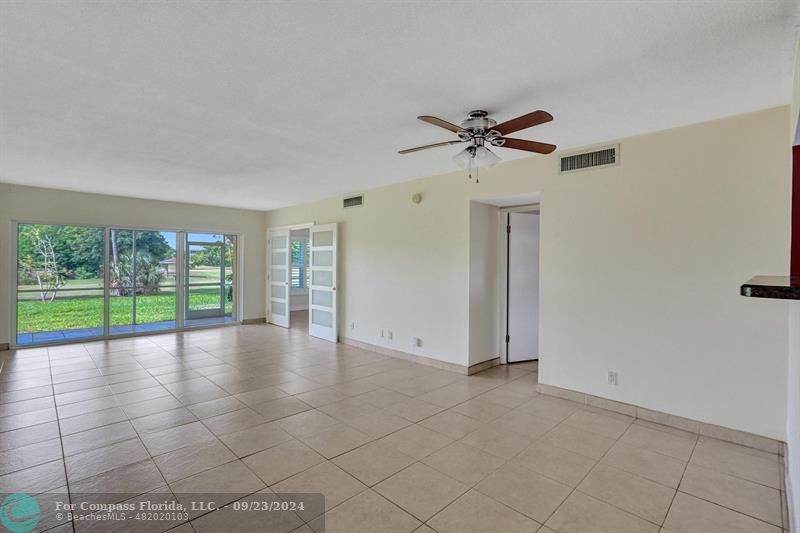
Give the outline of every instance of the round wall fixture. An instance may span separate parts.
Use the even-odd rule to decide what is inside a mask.
[[[415,193],[411,198],[413,203],[417,204],[421,203],[422,199],[422,195],[419,193]]]

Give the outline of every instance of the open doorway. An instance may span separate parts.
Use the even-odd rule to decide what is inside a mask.
[[[514,363],[539,360],[539,234],[540,218],[538,206],[512,208],[505,213],[506,253],[505,300],[505,358],[507,363]]]
[[[319,224],[308,223],[299,225],[270,228],[267,233],[267,277],[268,281],[267,302],[267,322],[281,327],[301,329],[312,336],[338,343],[337,296],[337,223]]]
[[[289,300],[290,310],[290,328],[306,332],[309,332],[309,299],[310,271],[308,267],[310,259],[309,232],[308,228],[290,230],[290,270],[289,274],[290,282]]]

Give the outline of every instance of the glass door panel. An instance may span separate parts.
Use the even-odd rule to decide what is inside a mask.
[[[109,308],[109,333],[121,334],[172,329],[176,328],[176,245],[177,233],[120,229],[110,229]]]
[[[16,335],[15,341],[17,345],[58,342],[103,336],[104,319],[103,288],[104,256],[104,228],[97,227],[34,224],[17,224]]]
[[[186,307],[185,314],[187,325],[191,325],[224,321],[233,315],[235,289],[234,291],[235,237],[230,235],[187,233],[185,276]]]

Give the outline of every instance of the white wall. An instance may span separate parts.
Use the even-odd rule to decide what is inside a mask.
[[[341,222],[340,335],[464,365],[472,361],[470,286],[471,200],[541,191],[541,278],[540,381],[779,439],[785,437],[787,345],[786,305],[739,297],[738,286],[755,274],[784,274],[788,271],[789,225],[789,105],[764,111],[622,140],[620,166],[565,175],[557,174],[557,155],[512,161],[483,172],[478,186],[461,171],[367,191],[364,207],[342,210],[340,198],[269,212],[265,217],[268,226],[308,222]],[[395,341],[381,341],[376,334],[381,327],[394,328]],[[607,386],[605,377],[608,369],[619,372],[619,386]],[[418,350],[409,345],[411,336],[421,336],[424,345]],[[409,200],[415,191],[424,194],[419,206]]]
[[[14,221],[24,221],[75,224],[117,225],[127,227],[180,230],[210,231],[240,234],[243,257],[243,270],[240,279],[244,280],[243,318],[261,318],[265,316],[265,237],[263,229],[263,212],[137,199],[19,186],[0,183],[0,303],[0,343],[10,342],[14,330],[10,322],[9,307],[14,289],[13,280],[15,251],[10,249]]]
[[[789,305],[789,340],[787,380],[786,429],[786,455],[787,473],[786,484],[790,531],[800,531],[800,302],[792,301]]]
[[[498,255],[500,251],[499,232],[499,212],[496,207],[476,202],[470,202],[469,225],[469,351],[468,365],[472,365],[500,356],[498,343],[499,327],[498,289],[500,284]]]

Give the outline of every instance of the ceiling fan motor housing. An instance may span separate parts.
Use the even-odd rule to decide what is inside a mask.
[[[489,118],[487,112],[482,110],[476,110],[468,113],[468,118],[460,123],[460,126],[466,130],[475,131],[485,131],[490,129],[498,123],[493,119]]]

